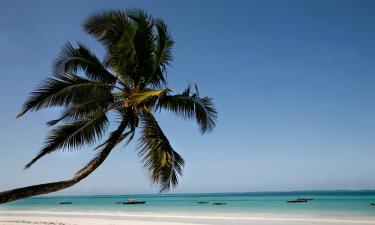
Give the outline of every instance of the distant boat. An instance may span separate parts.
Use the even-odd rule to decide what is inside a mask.
[[[303,203],[314,200],[313,198],[298,198],[296,199],[288,200],[287,203]]]
[[[206,201],[198,201],[197,204],[208,204],[210,202]]]
[[[371,206],[375,206],[375,203],[370,203]]]
[[[129,199],[125,202],[116,202],[116,204],[144,204],[147,202],[145,201],[140,201],[133,199]]]
[[[288,200],[287,203],[304,203],[309,201],[306,199],[295,199],[293,200]]]
[[[228,203],[222,202],[215,202],[211,204],[215,205],[226,205]]]
[[[57,204],[72,204],[72,202],[60,202]]]

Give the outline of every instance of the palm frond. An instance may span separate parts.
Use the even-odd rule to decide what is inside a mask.
[[[22,109],[18,116],[19,117],[25,114],[27,111],[32,110],[36,111],[45,108],[53,107],[58,106],[67,106],[72,103],[75,104],[88,101],[88,100],[109,98],[111,95],[111,90],[113,87],[113,85],[108,83],[91,81],[71,73],[66,73],[62,74],[54,75],[53,77],[45,79],[40,86],[36,90],[31,93],[31,95],[24,104]]]
[[[154,25],[156,28],[156,33],[155,38],[156,46],[154,52],[154,59],[153,72],[149,76],[146,85],[152,85],[159,88],[161,84],[165,85],[167,84],[166,77],[166,67],[173,58],[172,55],[172,49],[174,42],[171,36],[168,31],[166,24],[161,19],[157,19],[154,21]]]
[[[84,71],[84,74],[90,79],[94,81],[102,81],[108,83],[114,84],[116,81],[116,77],[111,74],[104,66],[98,58],[82,43],[78,43],[78,48],[74,48],[69,42],[62,48],[61,52],[55,62],[53,68],[55,74],[66,73],[76,73],[80,70]]]
[[[166,95],[170,90],[166,88],[166,89],[155,90],[151,89],[146,89],[142,91],[138,91],[132,92],[129,96],[126,101],[126,104],[129,106],[136,106],[145,105],[151,101],[154,102],[160,97]]]
[[[124,32],[129,30],[131,26],[127,14],[122,10],[104,10],[95,13],[90,16],[86,20],[83,24],[84,29],[90,34],[94,36],[97,40],[101,42],[108,48],[110,48],[119,41]]]
[[[67,124],[62,125],[52,130],[48,135],[46,139],[44,147],[40,150],[39,154],[28,163],[25,167],[25,169],[28,168],[38,160],[47,154],[51,153],[58,150],[65,149],[72,149],[80,147],[85,144],[90,144],[101,138],[108,126],[108,120],[106,115],[102,112],[94,116]]]
[[[154,68],[155,66],[155,71],[161,68],[162,71],[166,71],[166,66],[169,65],[173,58],[172,53],[172,48],[174,44],[174,41],[172,37],[168,31],[167,26],[164,22],[164,21],[159,19],[155,21],[155,25],[157,29],[157,43],[156,58]]]
[[[132,21],[134,25],[134,38],[133,40],[135,53],[137,57],[137,72],[134,78],[136,85],[142,88],[146,86],[150,76],[152,76],[153,71],[154,67],[153,68],[155,57],[154,58],[155,46],[155,37],[153,28],[154,24],[152,19],[145,11],[137,10],[139,11],[130,12],[129,17]]]
[[[127,13],[121,10],[108,10],[104,11],[101,11],[94,14],[85,21],[84,27],[87,32],[95,37],[107,47],[107,54],[105,58],[105,64],[112,68],[116,75],[122,76],[124,84],[129,79],[133,81],[138,70],[138,60],[137,51],[134,44],[136,26]]]
[[[67,122],[67,123],[72,122],[76,120],[80,120],[85,118],[90,117],[98,113],[106,111],[109,109],[116,107],[118,104],[114,103],[114,100],[111,95],[111,97],[103,99],[95,99],[85,102],[77,104],[71,104],[65,109],[64,110],[59,118],[52,120],[48,121],[46,125],[52,126],[62,121]]]
[[[183,118],[191,119],[195,118],[199,126],[202,133],[204,133],[212,131],[216,124],[217,116],[217,112],[214,104],[212,98],[208,97],[200,97],[198,93],[192,93],[190,85],[180,94],[172,95],[167,95],[159,99],[156,109],[165,109],[175,113]]]
[[[108,11],[102,11],[91,16],[84,24],[85,30],[89,33],[93,35],[107,47],[106,64],[112,68],[116,74],[120,75],[126,80],[131,80],[134,87],[141,89],[150,85],[159,88],[166,85],[166,80],[165,76],[166,70],[166,66],[172,58],[172,53],[171,49],[173,45],[173,40],[167,30],[165,23],[161,20],[155,20],[145,12],[140,10],[130,12],[126,12],[119,10],[110,10]]]
[[[155,66],[162,66],[169,65],[169,62],[173,59],[172,52],[172,48],[174,44],[174,41],[168,30],[167,26],[163,20],[157,19],[156,21],[155,19],[155,24],[157,31],[157,42],[156,61]]]
[[[120,75],[123,79],[125,83],[128,80],[132,82],[132,86],[134,87],[135,80],[138,69],[138,56],[137,56],[134,44],[134,37],[133,30],[129,32],[125,32],[121,37],[120,41],[117,42],[114,47],[110,49],[107,57],[106,62],[110,67],[112,67],[116,74]]]
[[[141,124],[142,131],[141,136],[139,140],[139,154],[144,164],[145,169],[148,171],[151,181],[160,185],[160,191],[162,192],[170,189],[175,187],[178,183],[179,176],[182,176],[182,172],[184,165],[184,160],[178,153],[174,151],[166,137],[152,114],[145,111],[141,118],[142,126]]]

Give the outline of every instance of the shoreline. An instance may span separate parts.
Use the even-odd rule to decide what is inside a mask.
[[[249,214],[203,213],[199,214],[195,213],[162,213],[164,214],[150,212],[144,213],[94,212],[66,212],[44,211],[0,211],[0,225],[27,224],[51,224],[68,225],[72,224],[77,225],[121,225],[146,225],[150,224],[171,225],[178,225],[219,224],[249,224],[280,225],[289,224],[293,225],[306,224],[334,225],[345,224],[375,224],[375,217],[357,217],[353,218],[327,217],[313,217],[300,214],[293,215],[277,214]]]

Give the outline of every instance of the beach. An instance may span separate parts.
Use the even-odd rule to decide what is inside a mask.
[[[83,217],[79,218],[75,217],[55,217],[43,216],[39,217],[29,216],[0,216],[0,225],[18,225],[37,224],[41,225],[45,224],[52,225],[107,225],[149,225],[153,224],[158,225],[182,225],[187,223],[167,222],[148,221],[125,219],[127,220],[121,220],[101,218],[89,219],[91,218]]]
[[[33,224],[64,225],[149,225],[153,224],[158,225],[197,225],[202,224],[222,225],[226,224],[230,225],[234,224],[243,225],[247,224],[252,225],[309,225],[318,224],[322,225],[357,224],[375,224],[374,218],[358,218],[354,219],[336,218],[319,218],[295,216],[290,216],[266,215],[241,216],[215,215],[210,214],[202,215],[172,214],[163,215],[157,214],[147,214],[142,215],[128,214],[119,215],[113,214],[78,213],[59,213],[39,212],[35,213],[25,212],[2,212],[0,215],[0,225],[22,225]]]

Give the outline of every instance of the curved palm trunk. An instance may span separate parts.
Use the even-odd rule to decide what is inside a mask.
[[[127,124],[125,120],[123,120],[117,129],[117,130],[112,133],[106,145],[100,153],[84,167],[76,173],[74,177],[68,180],[50,183],[35,185],[11,190],[3,192],[0,192],[0,204],[28,197],[45,194],[58,191],[64,189],[68,188],[72,186],[88,176],[103,163],[111,151],[116,145],[118,141],[125,129]]]

